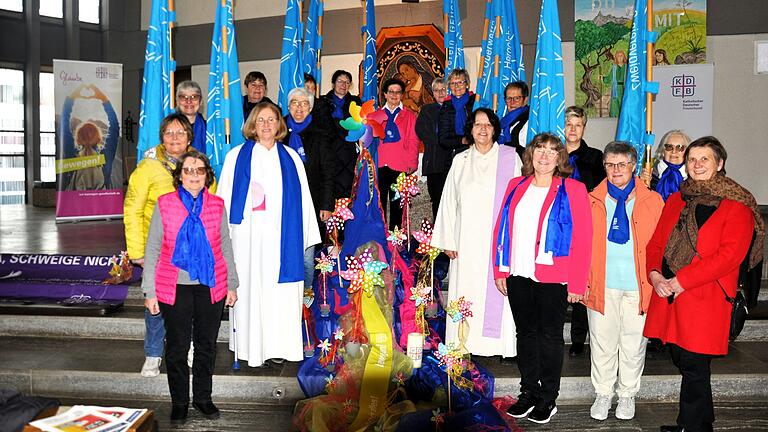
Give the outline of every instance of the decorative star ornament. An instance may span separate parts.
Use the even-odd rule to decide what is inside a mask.
[[[446,312],[451,318],[455,322],[460,322],[461,320],[474,316],[471,310],[472,302],[467,300],[463,296],[458,299],[453,301],[450,301],[448,307],[446,308]]]
[[[345,258],[347,263],[347,270],[341,271],[341,276],[350,282],[348,289],[348,293],[353,294],[362,289],[370,297],[373,293],[374,286],[384,286],[384,281],[380,274],[382,270],[388,267],[386,263],[379,261],[374,261],[370,249],[365,249],[359,256],[353,257],[348,256]]]
[[[406,232],[395,226],[395,229],[388,231],[389,235],[386,240],[397,247],[402,247],[408,239]]]
[[[422,254],[427,256],[433,261],[442,251],[441,249],[431,246],[431,241],[433,233],[433,227],[430,221],[425,218],[422,221],[420,230],[413,233],[414,238],[421,243],[416,250],[416,253]]]

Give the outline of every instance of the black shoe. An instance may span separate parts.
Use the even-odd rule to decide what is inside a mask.
[[[660,426],[660,432],[684,432],[685,430],[684,428],[678,425],[662,425],[664,426]]]
[[[188,414],[188,410],[189,404],[177,404],[173,403],[170,418],[170,422],[173,424],[178,424],[183,423],[186,421]]]
[[[513,365],[516,363],[517,357],[506,357],[502,356],[500,360],[500,364],[505,365]]]
[[[210,419],[218,419],[220,416],[220,412],[218,408],[210,401],[206,402],[193,402],[194,408],[202,414],[205,418]]]
[[[507,414],[515,418],[523,418],[527,416],[534,408],[539,399],[529,392],[524,391],[517,397],[517,402],[510,407],[507,411]]]
[[[584,343],[582,342],[573,342],[569,350],[569,357],[580,357],[584,352]]]
[[[530,421],[541,424],[544,424],[549,422],[553,415],[557,413],[557,409],[554,399],[553,401],[545,402],[542,401],[537,404],[527,417]]]

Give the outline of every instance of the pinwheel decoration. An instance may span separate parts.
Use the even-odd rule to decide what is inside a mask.
[[[326,221],[326,227],[328,231],[337,230],[343,230],[346,221],[354,219],[354,215],[349,208],[350,202],[350,198],[338,198],[335,203],[335,208],[330,217]]]
[[[319,270],[321,274],[332,273],[334,265],[330,255],[327,255],[323,252],[321,252],[320,257],[315,259],[316,263],[315,269]]]
[[[428,256],[432,262],[441,252],[441,249],[431,246],[431,242],[433,233],[433,227],[431,223],[428,219],[423,219],[421,225],[421,230],[413,233],[414,236],[420,243],[415,252]]]
[[[316,346],[320,349],[324,356],[325,355],[329,352],[331,348],[331,344],[329,340],[327,338],[323,340]]]
[[[407,235],[405,231],[398,228],[398,226],[395,226],[395,229],[388,231],[389,235],[387,238],[388,242],[397,247],[402,247],[408,239]]]
[[[111,267],[109,274],[111,277],[103,281],[104,284],[120,284],[131,279],[133,268],[130,262],[127,251],[122,251],[118,256],[112,256],[108,262]]]
[[[450,301],[448,306],[446,309],[446,313],[452,318],[453,322],[457,323],[468,318],[474,316],[471,310],[472,302],[467,300],[462,295],[458,300]]]
[[[374,260],[370,249],[365,249],[359,256],[351,257],[346,257],[347,269],[341,272],[341,276],[350,282],[348,289],[348,293],[353,294],[357,292],[361,289],[370,297],[373,293],[374,286],[384,286],[384,281],[380,274],[382,270],[388,267],[386,263]]]
[[[411,300],[414,300],[416,309],[425,305],[431,300],[431,287],[426,287],[418,285],[411,288],[412,295],[410,297]]]
[[[334,339],[337,341],[342,341],[345,335],[344,331],[339,327],[334,333]]]
[[[451,380],[465,380],[461,375],[464,373],[467,363],[462,353],[451,344],[447,345],[439,342],[438,350],[433,352],[434,357],[438,360],[438,366],[445,366],[445,371],[447,375],[448,381],[447,385],[448,389],[448,411],[452,412],[451,391]]]
[[[349,142],[362,142],[365,148],[369,147],[374,137],[380,138],[384,137],[384,128],[381,123],[368,118],[369,114],[375,113],[374,100],[372,99],[365,102],[362,106],[358,106],[356,102],[351,103],[349,109],[350,116],[339,123],[348,133],[345,139]]]
[[[393,183],[390,187],[395,193],[393,200],[401,199],[401,207],[412,197],[417,195],[421,191],[417,185],[418,179],[418,175],[414,173],[409,175],[403,172],[401,172],[398,176],[395,183]]]

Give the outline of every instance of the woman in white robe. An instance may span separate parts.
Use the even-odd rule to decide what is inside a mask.
[[[321,241],[320,236],[303,163],[296,152],[279,142],[286,134],[287,128],[276,106],[268,102],[255,106],[244,125],[243,130],[248,142],[234,148],[226,155],[217,192],[224,199],[230,219],[230,229],[236,264],[241,281],[240,301],[234,309],[237,335],[237,356],[251,367],[261,366],[267,359],[297,361],[303,360],[302,322],[303,274],[303,250]],[[286,207],[292,214],[293,237],[283,233],[283,220],[288,215],[283,208],[283,189],[294,196]],[[235,350],[233,332],[230,328],[230,350]],[[294,269],[293,276],[285,276],[283,270],[290,267]],[[252,154],[239,157],[240,153],[249,149]],[[250,158],[250,170],[245,169]],[[237,220],[238,214],[242,215],[242,221]]]
[[[491,249],[494,224],[508,180],[520,175],[522,162],[513,148],[496,143],[501,131],[499,119],[491,110],[479,108],[468,119],[467,124],[472,126],[466,138],[472,144],[469,149],[455,156],[446,181],[434,227],[432,245],[443,249],[451,260],[448,278],[448,296],[450,301],[463,297],[472,303],[473,317],[468,318],[469,330],[466,347],[472,355],[516,357],[515,325],[510,310],[506,305],[506,300],[495,287],[493,279]],[[447,317],[446,340],[459,345],[458,324]]]

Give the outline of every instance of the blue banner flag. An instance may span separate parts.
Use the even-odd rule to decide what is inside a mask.
[[[171,27],[175,20],[175,12],[169,10],[168,0],[153,0],[146,44],[139,122],[139,135],[137,147],[137,161],[141,160],[147,150],[160,144],[159,132],[162,119],[172,112],[172,77],[177,65],[172,57],[171,48]]]
[[[501,51],[499,67],[500,82],[501,82],[499,97],[500,104],[497,108],[497,113],[501,119],[507,112],[506,104],[504,102],[504,89],[508,83],[519,81],[526,81],[525,66],[524,66],[522,46],[516,16],[516,11],[514,0],[500,0],[503,4],[502,15],[502,32],[503,42],[500,47]]]
[[[321,66],[320,55],[322,48],[322,22],[324,11],[324,0],[310,0],[309,12],[306,23],[306,28],[303,46],[303,72],[311,75],[315,80],[317,84],[317,88],[320,90],[322,70]]]
[[[377,66],[376,39],[375,10],[374,0],[365,0],[364,23],[362,29],[362,34],[364,42],[362,72],[363,70],[362,83],[362,92],[361,99],[363,103],[369,100],[374,100],[375,106],[378,106],[378,95]]]
[[[654,137],[652,133],[646,130],[646,93],[657,94],[659,87],[658,83],[647,81],[647,44],[656,42],[656,33],[647,30],[647,0],[636,0],[629,49],[626,82],[617,127],[616,140],[630,143],[637,151],[638,158],[637,171],[639,175],[643,165],[646,144],[653,145]]]
[[[235,32],[233,20],[233,9],[232,0],[217,0],[217,7],[212,38],[207,106],[206,153],[218,178],[227,153],[232,148],[241,144],[245,141],[242,131],[243,121],[244,123]]]
[[[278,98],[278,104],[282,109],[283,115],[288,115],[288,93],[295,88],[304,86],[302,52],[302,35],[301,8],[299,0],[287,0],[284,30],[283,35],[282,42],[280,66],[280,76]]]
[[[460,13],[458,5],[458,0],[443,0],[444,28],[444,45],[446,56],[445,76],[447,77],[453,69],[465,69],[465,64],[463,38]]]
[[[565,103],[562,50],[558,12],[557,0],[543,0],[538,30],[537,44],[533,78],[531,88],[531,98],[527,136],[529,141],[537,134],[547,132],[554,134],[564,141],[564,129],[565,121],[564,117]]]

